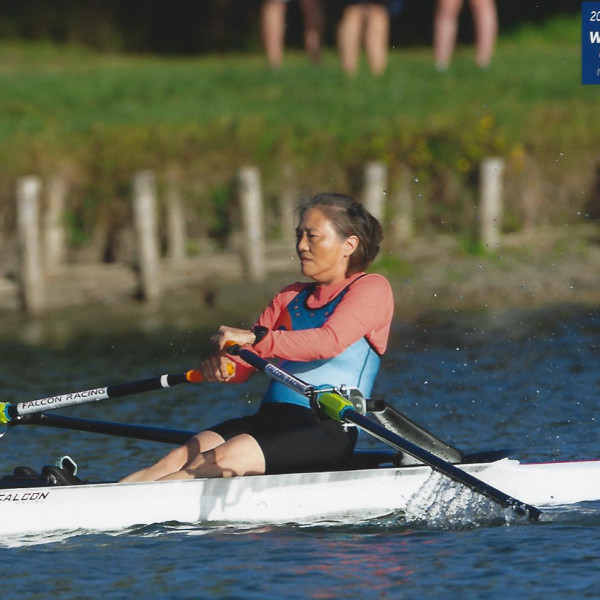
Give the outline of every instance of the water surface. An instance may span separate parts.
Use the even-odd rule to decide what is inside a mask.
[[[478,515],[460,524],[406,522],[397,516],[358,525],[333,524],[271,526],[240,528],[163,524],[111,534],[59,536],[31,539],[24,545],[0,548],[5,572],[13,575],[3,589],[3,597],[46,598],[50,589],[64,598],[130,598],[137,594],[168,598],[547,598],[597,598],[600,579],[600,502],[548,512],[539,524],[506,523]],[[466,452],[508,447],[524,460],[562,460],[599,457],[597,411],[600,388],[600,312],[586,307],[567,306],[534,311],[431,314],[414,323],[397,322],[375,391],[398,408]],[[106,324],[103,331],[80,336],[45,334],[43,328],[25,336],[5,335],[0,343],[2,401],[14,402],[185,370],[207,353],[209,328],[199,324],[141,329],[132,326],[123,334]],[[196,430],[227,417],[254,410],[265,380],[259,376],[242,386],[199,385],[183,387],[64,410],[63,414]],[[169,448],[163,444],[23,426],[13,428],[1,441],[6,472],[21,463],[39,468],[66,453],[77,459],[83,478],[114,479],[153,460]],[[377,443],[363,437],[361,446]]]

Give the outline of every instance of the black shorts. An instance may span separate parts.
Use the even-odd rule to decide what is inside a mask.
[[[208,429],[227,440],[244,433],[256,439],[265,457],[266,473],[270,474],[322,470],[334,470],[342,468],[351,456],[355,445],[358,433],[355,427],[349,427],[347,432],[341,423],[328,417],[316,414],[308,408],[288,403],[264,403],[255,415],[228,420]]]

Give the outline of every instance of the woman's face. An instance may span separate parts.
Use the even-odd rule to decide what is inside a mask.
[[[327,216],[318,208],[311,208],[306,211],[296,231],[296,249],[301,265],[303,275],[312,279],[318,283],[325,285],[341,281],[346,278],[350,256],[359,243],[357,236],[351,236],[342,241]]]

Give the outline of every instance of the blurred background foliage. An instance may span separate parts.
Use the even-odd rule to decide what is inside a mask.
[[[100,50],[170,54],[189,54],[256,50],[260,48],[258,19],[262,0],[54,0],[0,0],[0,37],[4,39],[37,40],[80,44]],[[539,24],[559,14],[577,14],[582,4],[577,0],[498,0],[500,30],[507,32],[525,23]],[[405,0],[399,2],[391,38],[391,46],[398,47],[430,44],[434,0]],[[344,5],[343,0],[323,0],[325,15],[325,41],[332,46],[335,42],[335,30]],[[291,47],[300,47],[302,42],[302,21],[297,1],[289,7],[288,38]],[[463,11],[461,33],[463,41],[472,41],[469,11]]]
[[[600,215],[597,152],[600,124],[597,118],[597,90],[580,84],[580,1],[499,1],[500,38],[491,68],[482,71],[473,64],[471,11],[462,11],[461,46],[446,74],[434,71],[431,47],[433,0],[404,0],[402,12],[393,19],[389,66],[383,78],[374,79],[364,65],[356,78],[345,77],[340,68],[333,37],[343,2],[324,0],[327,15],[326,50],[321,64],[313,67],[301,50],[302,22],[296,2],[290,4],[288,47],[282,70],[268,70],[259,41],[259,0],[103,0],[0,0],[0,229],[11,230],[15,179],[24,174],[61,175],[69,181],[69,220],[73,241],[81,245],[127,226],[132,174],[138,169],[155,169],[162,192],[167,178],[176,175],[190,211],[189,228],[223,241],[232,228],[235,171],[245,163],[260,167],[267,203],[275,212],[277,200],[293,171],[297,194],[331,189],[358,194],[365,161],[383,160],[390,172],[390,198],[408,175],[419,229],[463,233],[474,225],[479,162],[488,155],[506,159],[506,226],[518,230],[526,221],[523,199],[537,206],[538,223],[564,224]]]

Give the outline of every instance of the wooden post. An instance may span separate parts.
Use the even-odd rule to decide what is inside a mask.
[[[181,194],[178,181],[174,175],[169,175],[167,184],[166,207],[167,231],[167,254],[172,263],[179,263],[185,260],[186,256],[186,244],[185,219]]]
[[[148,302],[153,303],[159,299],[161,290],[160,277],[159,254],[158,233],[156,211],[156,201],[155,178],[154,173],[150,171],[142,171],[135,175],[133,183],[133,214],[139,265],[140,291],[141,297]]]
[[[64,216],[67,187],[66,182],[62,176],[54,176],[49,180],[46,198],[47,202],[43,220],[43,237],[45,248],[45,265],[47,273],[52,273],[59,266],[64,263],[66,251],[66,246],[65,242],[66,238]]]
[[[480,215],[479,223],[480,229],[480,240],[483,245],[490,249],[497,248],[500,244],[502,225],[502,179],[504,168],[504,161],[500,158],[488,158],[483,161],[480,170],[480,205],[479,209]]]
[[[266,263],[263,205],[259,168],[254,167],[242,167],[238,173],[238,194],[244,232],[243,239],[244,246],[242,254],[244,258],[247,275],[250,281],[257,282],[264,281],[267,272]]]
[[[385,207],[385,197],[387,193],[387,168],[382,162],[368,162],[365,166],[364,172],[363,203],[366,209],[381,222],[383,222]]]
[[[523,210],[523,229],[527,230],[531,230],[540,225],[540,209],[542,205],[541,192],[541,176],[537,165],[533,158],[527,157],[525,163],[525,171],[522,179],[523,183],[521,194]]]
[[[411,194],[411,174],[408,167],[402,167],[398,181],[398,187],[392,198],[393,206],[393,214],[390,226],[390,232],[392,240],[401,244],[409,241],[413,234],[413,204]]]
[[[17,230],[19,242],[20,272],[20,292],[23,309],[30,314],[39,314],[44,308],[45,293],[40,241],[40,229],[39,222],[41,183],[40,179],[34,176],[21,177],[17,182]]]
[[[298,193],[294,169],[289,165],[284,166],[284,183],[282,192],[279,198],[280,226],[281,230],[281,236],[282,240],[291,243],[296,239],[294,233],[296,224],[294,221],[294,209],[298,197]]]

